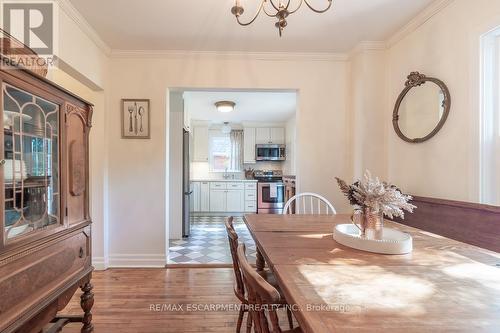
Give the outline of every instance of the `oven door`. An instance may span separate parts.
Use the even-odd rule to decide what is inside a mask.
[[[256,160],[261,161],[282,161],[286,159],[286,150],[284,145],[256,145]]]
[[[285,188],[284,183],[258,183],[258,209],[283,209],[285,202]]]

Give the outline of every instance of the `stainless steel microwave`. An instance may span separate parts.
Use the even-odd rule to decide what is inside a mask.
[[[272,144],[256,144],[256,161],[282,161],[286,160],[286,145]]]

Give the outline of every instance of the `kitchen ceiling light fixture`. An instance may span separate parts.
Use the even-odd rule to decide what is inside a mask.
[[[215,105],[218,111],[224,113],[228,113],[234,111],[234,109],[235,105],[237,104],[231,101],[218,101],[220,102],[216,102]]]
[[[319,13],[323,13],[327,11],[331,8],[333,0],[327,0],[329,5],[324,9],[317,10],[310,4],[308,0],[299,0],[298,5],[294,9],[290,9],[291,0],[276,0],[279,4],[275,4],[274,0],[262,0],[255,16],[249,22],[245,23],[240,20],[240,16],[245,12],[240,0],[236,0],[235,5],[231,10],[232,14],[235,16],[238,23],[243,26],[247,26],[253,23],[263,11],[267,16],[275,18],[278,20],[275,25],[279,30],[279,35],[281,38],[283,29],[287,26],[287,17],[300,9],[304,3],[314,12]],[[269,2],[270,6],[266,6]],[[271,11],[275,12],[274,15]]]

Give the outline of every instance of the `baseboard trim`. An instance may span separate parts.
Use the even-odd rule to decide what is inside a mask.
[[[111,254],[109,257],[109,263],[108,268],[164,268],[167,260],[166,255],[162,254]]]
[[[107,258],[103,257],[92,257],[92,264],[95,269],[95,270],[100,271],[106,270],[109,266],[109,262],[108,262]]]

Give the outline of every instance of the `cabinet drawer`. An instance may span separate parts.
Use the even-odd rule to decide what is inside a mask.
[[[245,204],[245,212],[257,212],[257,206],[256,202],[250,201],[246,201]]]
[[[230,182],[232,183],[227,183],[227,189],[242,189],[240,190],[244,189],[244,184],[240,182]]]
[[[225,186],[228,185],[224,182],[211,182],[210,185],[210,189],[224,189],[228,188]]]
[[[11,260],[7,258],[4,262],[0,262],[0,289],[2,293],[0,300],[0,323],[9,323],[15,315],[19,315],[39,302],[45,299],[65,282],[70,280],[77,274],[90,267],[90,227],[64,239],[55,241],[21,252],[18,257]]]
[[[245,200],[248,201],[256,201],[257,199],[256,191],[248,190],[246,190],[245,193]]]
[[[250,190],[252,189],[255,190],[257,189],[257,184],[254,182],[250,182],[252,183],[245,183],[245,189]]]

